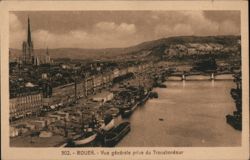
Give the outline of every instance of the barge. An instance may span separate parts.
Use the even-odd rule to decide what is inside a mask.
[[[130,122],[124,122],[120,124],[109,132],[104,135],[104,146],[108,147],[112,147],[116,145],[129,131],[130,133],[131,128],[130,126]]]
[[[227,122],[227,123],[233,127],[233,128],[241,131],[242,129],[242,119],[241,114],[236,111],[235,111],[233,115],[228,115],[226,116]]]
[[[87,132],[80,136],[75,137],[68,140],[67,142],[60,146],[61,147],[92,147],[95,140],[96,140],[97,134],[96,132],[92,131],[91,132]]]

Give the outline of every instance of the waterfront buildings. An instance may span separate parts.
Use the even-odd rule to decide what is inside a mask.
[[[22,118],[30,115],[34,115],[40,112],[40,111],[42,107],[42,94],[40,90],[36,87],[29,87],[22,91],[22,93],[20,90],[17,96],[10,99],[10,120],[13,120],[18,118]]]

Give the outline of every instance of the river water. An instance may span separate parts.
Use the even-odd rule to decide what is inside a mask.
[[[241,132],[234,129],[229,125],[226,122],[225,116],[232,113],[235,109],[235,105],[230,93],[230,89],[235,86],[234,81],[167,81],[167,88],[155,88],[154,90],[158,93],[159,97],[158,99],[151,99],[147,101],[145,105],[138,108],[128,120],[131,122],[131,132],[124,137],[117,146],[120,147],[189,147],[191,146],[196,147],[210,147],[219,146],[223,147],[230,146],[241,146]]]

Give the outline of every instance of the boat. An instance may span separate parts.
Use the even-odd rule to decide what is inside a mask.
[[[116,145],[131,129],[130,124],[130,122],[123,122],[121,123],[116,127],[109,132],[104,135],[104,146],[108,147],[112,147]]]
[[[241,99],[241,90],[239,89],[232,88],[231,90],[231,94],[234,100],[235,99]]]
[[[96,129],[98,124],[97,125],[97,120],[93,114],[92,117],[91,121],[86,124],[83,123],[83,112],[82,115],[82,129],[80,133],[81,134],[75,134],[75,136],[74,136],[69,139],[68,140],[66,145],[63,145],[63,147],[90,147],[94,146],[95,143],[98,135],[98,133]],[[66,131],[66,126],[65,129]]]
[[[237,111],[241,111],[240,112],[242,111],[242,101],[240,100],[236,100],[235,102]]]
[[[164,84],[159,84],[158,87],[161,88],[166,88],[168,87]]]
[[[110,116],[106,116],[104,119],[104,123],[101,125],[100,129],[104,131],[105,132],[109,131],[114,128],[115,124],[113,117],[109,115]]]
[[[158,98],[158,93],[156,92],[150,92],[150,96],[149,94],[150,98]]]
[[[164,119],[163,118],[159,118],[159,121],[164,121]]]
[[[143,105],[148,99],[149,98],[150,92],[145,91],[143,96],[141,98],[139,102],[139,105]]]
[[[114,107],[113,107],[109,109],[104,113],[112,115],[113,117],[117,117],[119,114],[119,109]]]
[[[64,143],[62,144],[58,144],[53,147],[57,147],[61,148],[66,147],[68,143]]]
[[[63,147],[91,147],[97,136],[97,133],[93,131],[89,131],[91,132],[85,132],[83,135],[76,139],[71,139],[67,142],[66,146],[64,143]]]
[[[234,129],[241,130],[242,130],[242,119],[240,114],[233,113],[235,114],[233,115],[226,115],[227,123],[231,125]]]
[[[123,108],[126,108],[122,110],[121,114],[123,118],[126,118],[130,116],[137,107],[139,103],[137,102],[133,103],[135,104],[131,104],[128,106]]]

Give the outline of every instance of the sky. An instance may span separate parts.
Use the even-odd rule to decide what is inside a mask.
[[[42,48],[117,48],[132,46],[146,41],[175,36],[187,36],[191,35],[200,36],[227,35],[240,35],[240,11],[17,11],[13,12],[10,12],[9,18],[10,22],[10,48],[21,49],[23,40],[24,42],[27,38],[27,19],[30,18],[33,43],[35,49]]]

